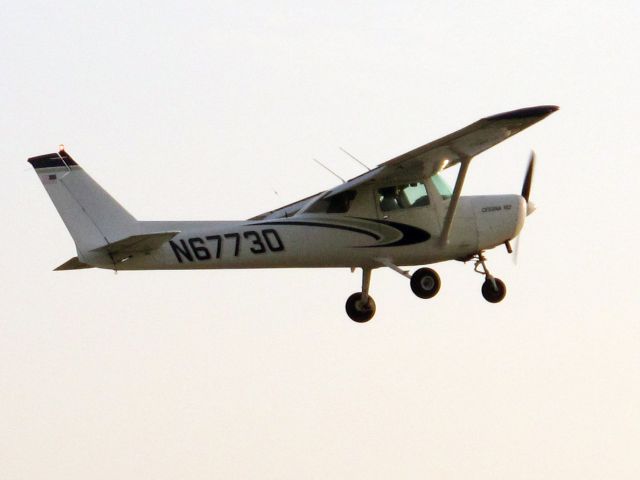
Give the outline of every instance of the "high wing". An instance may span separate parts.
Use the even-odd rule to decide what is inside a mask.
[[[465,170],[468,163],[473,157],[538,122],[557,110],[558,106],[546,105],[520,109],[483,118],[459,130],[385,162],[368,172],[352,179],[329,190],[270,212],[254,217],[254,219],[293,215],[313,198],[320,195],[329,197],[354,188],[365,183],[378,183],[382,181],[414,181],[431,176],[443,168],[448,168],[462,162]],[[457,201],[454,193],[452,216]],[[459,197],[460,183],[457,193]]]
[[[415,149],[381,164],[373,170],[336,187],[326,195],[331,196],[368,182],[376,182],[387,180],[416,180],[431,176],[443,168],[448,168],[457,164],[464,160],[468,160],[543,119],[557,110],[557,106],[548,105],[520,109],[495,115],[481,119],[457,131]]]

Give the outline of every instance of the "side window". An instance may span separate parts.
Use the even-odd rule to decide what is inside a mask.
[[[385,187],[378,190],[378,194],[380,209],[384,212],[401,209],[429,206],[429,199],[424,183],[414,183]]]
[[[399,193],[397,187],[386,187],[378,190],[379,198],[379,202],[381,210],[385,212],[400,209],[399,198]]]
[[[355,198],[357,192],[352,190],[339,193],[330,197],[322,198],[309,207],[306,211],[310,213],[344,213],[348,212],[352,202]]]

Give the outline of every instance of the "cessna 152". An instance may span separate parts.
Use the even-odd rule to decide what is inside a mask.
[[[440,277],[431,268],[420,268],[411,275],[399,267],[430,264],[448,260],[475,261],[475,270],[485,276],[481,291],[487,302],[498,303],[506,296],[504,282],[490,274],[486,264],[485,251],[504,244],[511,254],[510,241],[518,235],[534,205],[529,201],[534,165],[533,153],[520,195],[460,196],[471,158],[557,111],[557,106],[537,106],[486,117],[464,128],[388,161],[336,187],[244,221],[138,221],[91,178],[64,150],[29,159],[75,242],[78,255],[55,269],[70,270],[95,267],[117,270],[206,269],[300,267],[343,267],[362,270],[362,289],[347,299],[346,312],[355,322],[366,322],[373,317],[376,307],[369,290],[372,269],[388,267],[410,279],[411,290],[420,298],[432,298],[440,290]],[[438,173],[457,164],[459,168],[453,192]]]

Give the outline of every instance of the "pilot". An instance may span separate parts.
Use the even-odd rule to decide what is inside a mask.
[[[379,190],[379,192],[382,196],[380,203],[380,207],[382,211],[388,211],[395,210],[400,208],[398,201],[398,191],[397,187],[393,186],[394,187],[386,187]]]

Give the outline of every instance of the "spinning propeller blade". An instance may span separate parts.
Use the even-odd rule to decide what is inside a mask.
[[[522,195],[525,199],[527,203],[527,216],[534,212],[536,208],[534,203],[530,199],[531,188],[532,184],[535,167],[535,160],[536,156],[533,150],[530,155],[529,162],[523,185],[522,191]]]
[[[523,184],[521,196],[527,201],[527,210],[526,215],[529,215],[535,211],[535,206],[531,200],[530,202],[530,196],[535,166],[535,160],[536,156],[534,151],[531,152],[528,165]],[[514,264],[518,264],[518,260],[520,245],[520,234],[516,239],[515,246],[513,250],[514,255],[512,257]]]
[[[533,150],[530,155],[529,162],[523,185],[521,196],[529,203],[529,199],[533,177],[534,170],[535,166],[535,153]]]
[[[512,259],[514,265],[517,265],[518,263],[519,252],[520,246],[520,236],[519,234],[516,238],[515,244],[513,248],[513,252]]]

